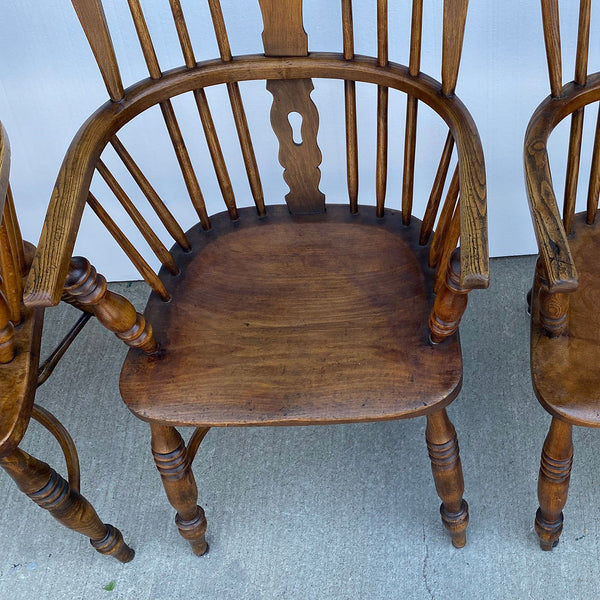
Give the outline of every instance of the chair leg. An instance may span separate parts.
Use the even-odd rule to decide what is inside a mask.
[[[536,514],[535,523],[535,528],[540,540],[540,545],[543,550],[550,550],[557,545],[563,528],[563,515],[562,511],[566,503],[573,459],[572,425],[553,417],[543,448],[538,481],[538,493],[539,507]]]
[[[451,535],[453,545],[457,548],[463,548],[466,543],[466,529],[469,519],[467,502],[463,498],[464,484],[456,432],[447,415],[446,410],[443,409],[427,416],[426,439],[436,490],[442,502],[440,509],[442,522]]]
[[[156,465],[161,477],[166,494],[170,503],[177,512],[175,521],[180,533],[190,544],[194,553],[200,556],[207,552],[208,546],[205,540],[205,533],[207,525],[203,509],[197,505],[198,492],[185,444],[180,434],[174,427],[151,424],[152,444],[152,451]]]
[[[10,454],[0,459],[0,464],[23,492],[37,504],[46,510],[63,525],[90,538],[91,544],[99,553],[109,555],[124,563],[133,559],[134,551],[124,542],[121,532],[110,524],[103,524],[95,510],[86,498],[71,488],[63,478],[47,464],[17,448]]]

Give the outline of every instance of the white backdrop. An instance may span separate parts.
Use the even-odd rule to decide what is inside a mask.
[[[34,242],[39,236],[47,203],[64,153],[77,128],[107,97],[99,72],[69,1],[65,0],[3,0],[0,15],[0,118],[8,131],[12,148],[12,185],[25,237]],[[482,139],[487,166],[490,251],[492,256],[527,254],[536,250],[525,194],[521,159],[523,135],[530,115],[549,89],[538,0],[471,0],[457,93],[475,118]],[[150,122],[158,117],[155,111],[124,137],[128,146],[137,138],[132,151],[177,216],[190,214],[189,202],[177,167],[156,150],[159,143],[170,149],[166,134],[161,140],[147,138]],[[139,278],[113,241],[107,237],[93,215],[86,215],[75,251],[87,255],[110,280]],[[103,0],[126,86],[147,75],[125,0]],[[306,0],[305,23],[311,50],[341,50],[339,0]],[[222,0],[234,54],[260,51],[261,16],[255,1]],[[324,156],[322,189],[326,193],[343,174],[343,152],[328,139],[331,125],[344,117],[327,99],[340,91],[324,84],[312,94],[321,111],[320,145]],[[198,60],[218,56],[205,1],[182,0]],[[441,0],[425,0],[425,45],[432,50],[423,54],[422,70],[439,79],[440,13]],[[410,11],[407,0],[390,1],[391,60],[407,64]],[[356,1],[357,53],[375,54],[375,20],[374,1]],[[173,42],[175,34],[167,0],[142,0],[152,32]],[[562,13],[565,80],[572,80],[577,1],[568,0]],[[195,132],[184,131],[194,162],[207,165],[203,137],[193,106],[182,98],[174,103],[180,118],[195,116]],[[361,157],[361,192],[369,197],[373,181],[370,154],[374,141],[372,117],[359,121],[361,143],[368,149]],[[416,160],[429,161],[434,169],[444,139],[433,133],[418,144]],[[227,102],[217,90],[209,94],[218,128],[226,133],[232,126]],[[272,100],[261,83],[248,85],[244,95],[247,105],[268,112]],[[266,196],[281,198],[287,191],[277,164],[263,175]],[[181,64],[178,44],[157,41],[157,51],[163,70]],[[400,176],[402,153],[395,154],[395,141],[391,143],[390,190]],[[272,164],[262,143],[262,134],[255,135],[259,162]],[[238,153],[236,136],[224,135],[226,156]],[[430,180],[416,183],[416,206],[428,193]],[[201,181],[206,198],[219,196],[215,181]],[[420,108],[420,132],[428,128],[434,117]],[[554,143],[558,149],[566,144],[567,127],[561,127]],[[242,172],[233,170],[231,179],[248,189]],[[208,202],[211,212],[223,209],[222,202]],[[555,185],[561,182],[559,163],[553,171]],[[398,104],[398,127],[403,128],[404,112]],[[367,106],[375,99],[366,91],[361,101]],[[590,71],[598,69],[592,47]],[[398,207],[392,192],[389,205]],[[250,195],[242,193],[242,206]]]

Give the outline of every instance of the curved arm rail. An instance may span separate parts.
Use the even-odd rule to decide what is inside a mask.
[[[481,143],[474,123],[461,101],[454,96],[443,97],[439,82],[423,74],[411,76],[406,67],[391,63],[386,67],[378,66],[376,59],[363,57],[346,60],[341,54],[314,53],[307,57],[295,58],[272,58],[261,55],[240,57],[226,63],[216,60],[203,62],[192,68],[178,68],[166,73],[158,80],[143,80],[128,89],[122,101],[107,103],[88,119],[76,135],[66,155],[54,189],[25,292],[25,302],[30,305],[50,306],[59,302],[94,169],[104,148],[111,138],[122,126],[153,105],[179,94],[213,85],[247,80],[317,78],[350,79],[398,89],[428,104],[448,125],[458,147],[461,193],[461,285],[466,289],[487,287],[489,278],[485,170]]]
[[[525,176],[530,209],[533,221],[539,252],[547,278],[549,290],[554,293],[574,291],[577,287],[577,273],[570,250],[553,187],[547,149],[547,141],[550,134],[559,122],[576,110],[600,99],[600,72],[589,76],[585,86],[580,86],[572,82],[564,86],[560,97],[548,97],[541,103],[532,116],[526,132],[524,147],[524,160]]]

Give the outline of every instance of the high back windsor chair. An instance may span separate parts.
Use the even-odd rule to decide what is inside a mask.
[[[168,0],[186,66],[162,72],[139,0],[127,0],[150,76],[124,90],[103,7],[98,0],[72,0],[112,98],[84,124],[69,149],[57,181],[27,287],[27,302],[34,306],[57,303],[65,283],[68,292],[132,347],[123,366],[120,388],[124,401],[133,413],[150,424],[153,454],[179,529],[198,555],[206,552],[204,511],[199,507],[191,464],[201,441],[211,427],[348,423],[426,416],[426,438],[443,521],[457,547],[465,545],[468,515],[456,434],[444,408],[458,395],[462,380],[462,358],[457,330],[470,289],[488,287],[488,271],[485,174],[481,144],[472,119],[455,93],[468,0],[444,1],[441,84],[420,72],[423,2],[412,2],[409,67],[388,60],[388,8],[385,0],[372,4],[377,16],[377,56],[355,55],[352,1],[341,2],[343,52],[309,52],[301,0],[259,0],[264,27],[262,54],[233,56],[220,0],[207,0],[221,57],[197,63],[180,0]],[[159,106],[197,218],[185,232],[122,141],[121,129],[153,106]],[[152,290],[144,315],[106,295],[104,281],[88,263],[80,261],[78,274],[67,276],[68,263],[86,202],[124,250]],[[326,204],[320,181],[319,111],[310,93],[324,79],[340,81],[336,99],[346,117],[340,134],[347,161],[347,205]],[[195,101],[226,211],[210,216],[171,99],[189,92]],[[412,216],[419,102],[430,107],[440,118],[442,155],[422,221]],[[238,208],[235,189],[243,183],[232,179],[206,94],[214,87],[226,87],[254,207]],[[400,92],[407,100],[401,208],[386,207],[390,99]],[[376,90],[377,108],[369,115],[376,130],[375,189],[359,191],[358,85]],[[104,179],[163,266],[157,274],[89,189],[95,172]],[[108,144],[114,150],[176,243],[169,251],[101,157]],[[271,163],[279,159],[289,191],[282,206],[280,197],[264,197],[261,175],[264,168],[254,150],[257,137],[272,139]],[[243,98],[245,81],[264,80],[272,98],[270,121],[253,127]],[[176,426],[197,427],[186,448]],[[292,112],[301,118],[300,137],[292,132]]]
[[[34,403],[36,388],[47,380],[58,362],[92,314],[84,312],[73,328],[43,364],[39,365],[40,348],[44,310],[25,308],[22,302],[23,284],[33,257],[34,246],[22,240],[9,183],[10,150],[6,134],[0,122],[0,396],[0,465],[16,483],[20,490],[64,525],[89,537],[94,548],[102,554],[112,555],[123,563],[133,559],[134,553],[124,542],[120,531],[111,525],[103,524],[90,503],[79,493],[80,475],[78,455],[73,440],[65,428],[50,412]],[[55,436],[65,456],[68,474],[68,482],[47,464],[25,452],[19,447],[32,417]]]
[[[534,390],[541,404],[553,417],[543,448],[538,483],[539,508],[536,515],[535,526],[543,549],[550,550],[557,544],[563,525],[563,509],[566,503],[573,457],[572,425],[599,427],[600,378],[596,365],[600,355],[598,341],[600,330],[596,299],[600,290],[600,271],[597,260],[600,249],[600,236],[595,224],[600,186],[600,119],[588,139],[594,143],[590,162],[585,161],[582,147],[587,147],[584,126],[584,109],[600,100],[600,73],[588,74],[588,57],[590,34],[591,0],[580,0],[579,20],[574,81],[563,85],[558,0],[542,0],[541,4],[551,92],[533,114],[526,133],[524,156],[528,197],[539,249],[539,255],[531,297],[531,371]],[[561,216],[551,176],[548,143],[549,136],[561,121],[570,116],[571,120],[566,169],[563,207]],[[587,209],[576,213],[580,169],[589,165],[589,182],[587,188]]]

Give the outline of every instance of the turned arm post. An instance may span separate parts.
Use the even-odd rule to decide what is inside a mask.
[[[0,363],[9,363],[13,358],[15,353],[14,348],[14,328],[10,318],[10,311],[4,294],[0,291]]]
[[[568,334],[568,319],[569,297],[567,293],[551,293],[549,289],[548,280],[542,262],[539,258],[536,265],[536,270],[533,293],[537,294],[537,298],[539,303],[539,312],[540,324],[549,337],[557,337]]]
[[[83,257],[73,257],[71,261],[63,295],[63,300],[85,310],[91,310],[102,325],[114,333],[131,348],[138,348],[148,355],[158,351],[158,345],[153,336],[152,327],[127,299],[107,289],[106,279]]]
[[[429,318],[429,325],[431,333],[431,341],[435,344],[440,343],[456,332],[467,305],[468,294],[469,290],[460,286],[460,249],[455,249],[452,253],[448,262],[445,278],[437,294],[432,311]]]

